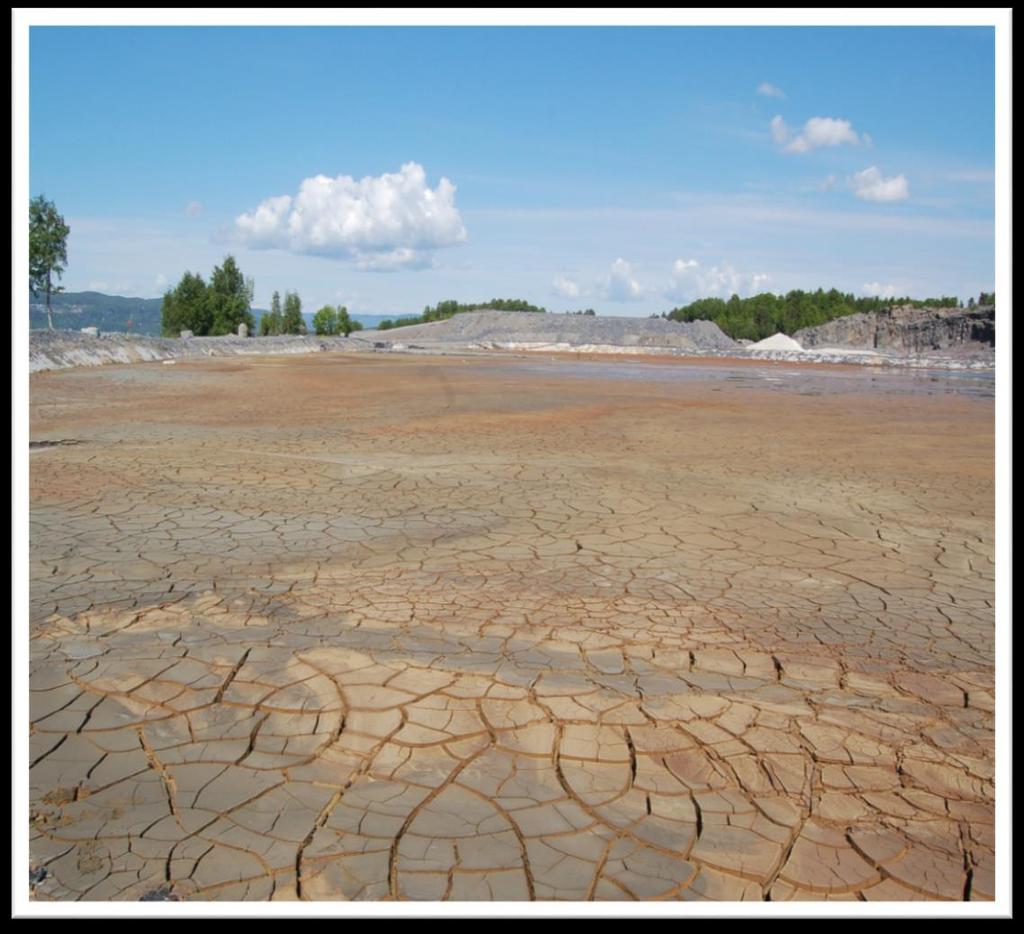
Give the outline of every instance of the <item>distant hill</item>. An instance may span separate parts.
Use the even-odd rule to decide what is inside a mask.
[[[152,336],[161,336],[161,320],[162,298],[145,299],[108,295],[92,291],[59,293],[51,297],[53,325],[55,329],[78,330],[85,327],[97,327],[102,332],[127,332]],[[43,329],[48,328],[45,302],[29,295],[30,328]],[[367,330],[375,328],[386,316],[353,314],[352,318],[361,322]],[[253,308],[252,313],[258,328],[260,316],[267,313],[267,309]],[[313,333],[312,312],[303,314],[309,332]]]
[[[61,293],[51,296],[53,326],[58,329],[77,330],[84,327],[97,327],[102,331],[118,331],[160,336],[162,298],[148,299],[106,295],[98,292],[87,291]],[[46,303],[30,294],[30,328],[47,329]]]
[[[363,324],[365,330],[369,330],[376,329],[380,322],[387,319],[390,316],[380,315],[373,315],[350,313],[350,318]]]

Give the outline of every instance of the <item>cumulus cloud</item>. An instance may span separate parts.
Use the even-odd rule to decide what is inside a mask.
[[[862,295],[869,297],[891,298],[895,297],[897,291],[895,286],[891,284],[887,284],[883,285],[878,282],[871,282],[862,284]]]
[[[779,98],[785,98],[786,96],[782,89],[768,82],[762,82],[757,88],[756,92],[758,95]]]
[[[355,253],[353,258],[357,268],[370,271],[386,272],[434,268],[436,264],[433,257],[423,252],[407,248],[398,248],[390,251],[379,253]]]
[[[823,192],[833,190],[838,182],[837,178],[834,174],[830,174],[818,184],[818,189]]]
[[[887,202],[903,200],[909,198],[909,191],[907,179],[902,175],[894,176],[886,179],[874,165],[862,171],[854,174],[851,180],[856,196],[864,200],[879,202]]]
[[[849,121],[825,117],[813,117],[806,121],[799,133],[791,139],[792,132],[779,115],[771,120],[771,130],[774,141],[778,144],[789,143],[784,147],[785,152],[801,154],[817,148],[847,144],[858,145],[862,140],[853,129]]]
[[[203,212],[203,206],[201,202],[193,200],[188,203],[185,208],[185,214],[190,217],[199,217]]]
[[[719,266],[704,267],[695,259],[684,260],[680,259],[673,263],[670,286],[663,294],[672,301],[689,301],[709,297],[727,298],[734,294],[748,296],[763,291],[770,279],[769,275],[743,273],[728,263],[723,263]]]
[[[790,134],[790,130],[781,115],[776,115],[770,122],[771,131],[773,139],[776,143],[781,145],[789,139]]]
[[[644,289],[634,276],[631,264],[619,257],[611,266],[608,276],[603,280],[603,291],[609,300],[619,302],[626,302],[639,300],[643,295]]]
[[[572,280],[564,276],[558,276],[552,284],[552,289],[558,296],[566,298],[576,298],[580,296],[581,292],[579,284]]]
[[[466,241],[466,230],[454,202],[455,186],[443,177],[434,190],[427,186],[424,167],[409,161],[398,172],[355,179],[349,176],[328,177],[321,175],[303,180],[295,196],[285,195],[268,198],[252,210],[235,218],[234,235],[249,247],[286,249],[294,253],[336,257],[353,261],[360,268],[377,270],[423,268],[432,264],[425,252]]]

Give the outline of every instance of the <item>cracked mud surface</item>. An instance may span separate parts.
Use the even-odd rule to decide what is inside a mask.
[[[993,401],[881,391],[805,394],[815,375],[793,388],[731,380],[607,381],[525,370],[522,361],[388,358],[268,359],[49,373],[31,377],[31,440],[81,442],[38,447],[31,456],[31,887],[36,900],[593,899],[989,899],[993,898]]]

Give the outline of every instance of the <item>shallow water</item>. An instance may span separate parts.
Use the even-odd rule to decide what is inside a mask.
[[[849,393],[924,394],[953,394],[984,398],[995,398],[995,371],[901,368],[847,367],[828,370],[774,365],[753,366],[665,364],[652,363],[557,360],[523,363],[514,369],[518,374],[553,377],[656,382],[708,382],[725,381],[750,387],[811,395]]]

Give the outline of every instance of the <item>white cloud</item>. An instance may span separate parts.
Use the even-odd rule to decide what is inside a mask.
[[[432,257],[423,252],[403,247],[383,253],[370,253],[354,252],[352,257],[357,268],[370,271],[385,272],[434,268],[435,264]]]
[[[556,295],[566,298],[576,298],[580,296],[581,291],[579,284],[572,280],[564,276],[558,276],[552,284],[552,288]]]
[[[833,190],[837,183],[837,178],[834,174],[830,174],[818,184],[818,190],[824,192]]]
[[[168,283],[167,277],[162,273],[160,273],[155,276],[154,283],[155,289],[158,291],[163,291],[167,287]]]
[[[199,217],[203,212],[203,205],[198,201],[193,200],[186,205],[185,212],[188,217]]]
[[[784,151],[792,153],[804,153],[816,148],[846,144],[858,145],[862,140],[853,129],[849,121],[825,117],[813,117],[806,121],[800,133],[788,143]],[[773,139],[780,144],[789,139],[790,131],[778,115],[771,123]]]
[[[266,199],[254,211],[239,216],[235,222],[236,231],[247,244],[256,248],[267,248],[287,245],[287,240],[284,236],[285,228],[292,199],[289,195]]]
[[[867,201],[886,202],[904,200],[909,197],[908,180],[902,175],[889,178],[884,178],[877,167],[872,166],[862,171],[854,174],[851,181],[857,197]]]
[[[632,264],[618,257],[615,262],[611,264],[609,275],[603,280],[603,290],[606,297],[612,301],[622,302],[635,301],[642,298],[644,290],[640,283],[634,278]]]
[[[781,116],[777,114],[771,121],[770,125],[773,139],[778,144],[785,143],[789,138],[790,134],[790,130]]]
[[[895,286],[891,284],[887,284],[883,285],[878,282],[871,282],[862,284],[861,290],[863,295],[869,297],[891,298],[896,296],[897,291]]]
[[[352,260],[362,269],[403,269],[428,267],[432,261],[420,252],[450,246],[466,240],[466,230],[454,202],[455,186],[443,177],[434,190],[427,187],[424,167],[409,161],[397,172],[355,180],[349,176],[328,177],[321,175],[303,180],[295,197],[287,195],[268,198],[251,211],[236,217],[234,234],[250,247],[286,249],[293,253],[329,256]]]
[[[768,82],[763,82],[757,87],[756,94],[763,96],[781,98],[785,98],[786,96],[782,89]]]
[[[727,298],[734,294],[748,296],[762,292],[771,278],[765,274],[750,274],[741,272],[727,262],[704,269],[697,260],[680,260],[673,263],[670,286],[664,293],[666,298],[675,301],[692,301],[700,298],[715,297]]]

